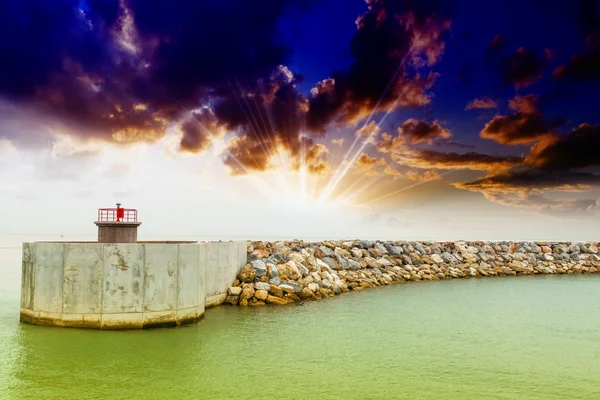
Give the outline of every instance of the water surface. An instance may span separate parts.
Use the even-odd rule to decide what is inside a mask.
[[[205,319],[197,324],[180,328],[121,332],[95,331],[28,326],[18,322],[20,267],[20,247],[0,247],[0,399],[224,399],[228,398],[283,399],[600,399],[600,276],[577,276],[497,278],[410,283],[350,293],[328,300],[287,307],[241,308],[224,306],[207,311]]]

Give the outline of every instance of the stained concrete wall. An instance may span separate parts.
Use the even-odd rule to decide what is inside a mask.
[[[199,319],[204,313],[205,307],[217,305],[224,301],[228,288],[235,279],[236,274],[246,263],[246,241],[191,243],[148,243],[124,244],[35,242],[23,244],[22,286],[21,291],[21,321],[35,324],[110,329],[138,328],[155,326],[174,325]]]

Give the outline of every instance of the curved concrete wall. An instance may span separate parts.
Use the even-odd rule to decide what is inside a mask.
[[[205,307],[222,303],[226,297],[228,288],[238,272],[246,263],[246,241],[232,242],[161,244],[140,243],[128,244],[33,242],[23,244],[22,286],[21,295],[21,320],[32,324],[107,329],[126,329],[179,324],[196,320],[203,316]]]

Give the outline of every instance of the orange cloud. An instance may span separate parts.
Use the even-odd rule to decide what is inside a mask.
[[[425,121],[412,119],[407,119],[398,129],[399,135],[407,138],[410,143],[415,144],[424,143],[431,144],[435,139],[442,138],[448,138],[452,136],[449,130],[442,128],[437,120],[430,124]]]
[[[475,99],[469,102],[465,108],[465,110],[480,109],[487,109],[496,108],[498,105],[496,101],[488,98],[483,98],[481,99]]]

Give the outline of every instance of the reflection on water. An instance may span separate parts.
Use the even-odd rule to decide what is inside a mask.
[[[339,399],[600,399],[600,303],[600,276],[534,277],[448,281],[405,284],[346,294],[334,299],[289,307],[246,309],[225,306],[207,311],[206,318],[198,324],[174,329],[117,332],[38,327],[18,324],[19,269],[14,274],[15,261],[20,261],[20,253],[11,256],[0,252],[0,271],[5,278],[0,283],[0,389],[0,398],[13,399],[220,399],[237,397],[260,399]]]

